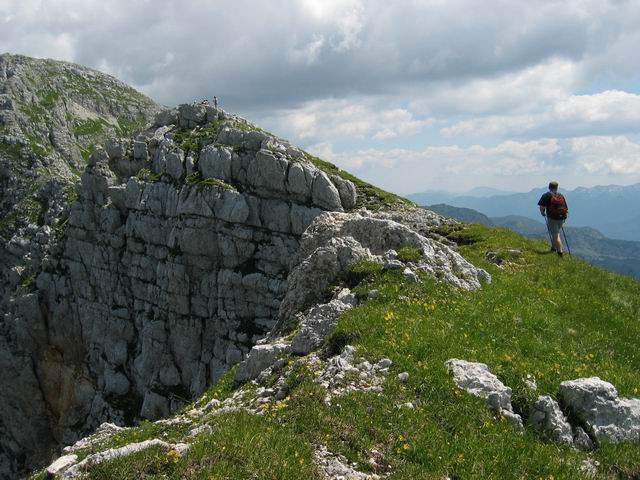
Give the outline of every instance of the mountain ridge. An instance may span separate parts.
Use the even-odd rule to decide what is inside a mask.
[[[640,241],[640,225],[637,221],[640,214],[634,207],[640,204],[640,183],[627,186],[610,185],[586,188],[582,187],[566,191],[561,190],[566,196],[571,214],[571,222],[576,226],[585,227],[590,226],[606,233],[610,238]],[[471,208],[491,217],[510,215],[519,215],[536,220],[538,214],[536,205],[540,197],[546,190],[544,187],[527,192],[487,197],[453,196],[444,199],[437,194],[425,196],[420,194],[407,195],[409,199],[421,205],[444,203],[457,207]]]
[[[583,258],[589,262],[615,272],[640,278],[640,242],[611,239],[598,230],[590,227],[573,227],[567,224],[564,228],[568,238],[569,245],[573,254]],[[548,233],[544,223],[524,216],[512,215],[501,217],[489,217],[472,209],[455,207],[444,204],[439,204],[425,207],[435,212],[464,222],[505,227],[523,235],[536,239],[548,240]]]
[[[0,389],[0,477],[9,478],[35,470],[33,478],[260,478],[293,479],[473,477],[480,471],[499,477],[580,476],[586,467],[602,474],[634,474],[639,444],[633,442],[634,428],[640,428],[637,351],[639,283],[592,267],[578,260],[562,264],[544,252],[544,244],[500,229],[462,225],[383,191],[257,127],[245,119],[204,102],[162,109],[132,135],[117,130],[92,151],[71,194],[54,203],[47,193],[38,216],[11,224],[12,236],[0,252],[16,262],[3,271],[0,328],[0,381],[11,388]],[[469,388],[465,376],[478,380],[482,388]],[[582,376],[599,374],[608,381],[587,381]],[[590,402],[603,406],[594,419]]]

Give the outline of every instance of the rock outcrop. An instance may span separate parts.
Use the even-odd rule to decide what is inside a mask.
[[[391,268],[405,269],[405,265],[395,259],[395,251],[403,246],[415,247],[422,258],[413,265],[414,270],[422,271],[439,278],[457,287],[465,289],[474,289],[480,287],[481,280],[490,281],[488,273],[473,266],[451,248],[425,237],[409,227],[396,221],[371,215],[366,210],[355,214],[326,213],[317,218],[305,232],[302,238],[302,242],[293,263],[295,267],[290,274],[288,282],[289,288],[280,308],[280,328],[296,314],[306,307],[318,302],[326,289],[333,284],[340,275],[344,274],[352,263],[359,260],[371,260]]]
[[[259,131],[248,132],[232,127],[246,124],[208,106],[179,107],[177,123],[209,129],[196,153],[201,161],[189,166],[188,156],[175,136],[185,133],[173,126],[155,127],[140,134],[131,144],[124,140],[110,141],[108,150],[96,149],[82,178],[78,201],[71,209],[62,240],[45,259],[35,282],[38,292],[13,304],[5,321],[15,325],[15,334],[30,340],[15,339],[16,346],[28,342],[36,368],[24,365],[18,374],[32,378],[28,385],[21,381],[15,396],[35,398],[34,405],[41,404],[41,429],[58,442],[69,443],[106,421],[122,422],[139,417],[153,419],[170,414],[245,357],[250,348],[275,326],[282,297],[286,293],[289,264],[298,249],[300,235],[324,207],[344,210],[337,188],[315,165],[291,157],[292,148]],[[345,197],[347,205],[355,205],[355,197]],[[51,417],[45,416],[45,405],[53,411]],[[156,123],[168,116],[162,112]]]
[[[30,100],[14,85],[29,61],[2,57],[2,132],[24,132],[21,117],[39,104],[49,129],[67,129],[71,136],[59,132],[48,156],[40,157],[19,147],[21,158],[36,162],[66,160],[63,173],[43,191],[47,201],[36,224],[16,225],[0,257],[3,264],[0,335],[0,382],[13,387],[0,392],[0,475],[12,475],[25,465],[45,464],[63,445],[70,445],[108,421],[122,426],[143,419],[155,420],[169,415],[197,396],[231,366],[242,362],[237,379],[245,382],[276,366],[284,354],[306,355],[320,347],[340,314],[356,304],[348,289],[331,299],[328,287],[339,284],[353,262],[365,259],[402,272],[419,282],[419,275],[430,274],[460,288],[471,289],[490,277],[450,248],[425,236],[430,227],[442,222],[442,217],[405,205],[398,210],[374,214],[362,208],[359,188],[334,167],[330,168],[285,141],[268,134],[243,119],[202,102],[161,110],[150,120],[157,107],[114,80],[72,65],[43,63],[40,69],[52,68],[60,78],[47,83],[54,93]],[[357,371],[377,389],[385,367],[343,358],[330,363],[329,377],[339,376],[339,370]],[[74,87],[79,78],[105,90],[87,100],[76,100]],[[419,251],[420,261],[400,263],[394,250],[409,245]],[[114,90],[133,98],[123,114],[108,94]],[[79,184],[70,189],[64,182],[72,181],[84,153],[89,158]],[[284,342],[278,335],[289,325],[300,324],[295,334]],[[334,384],[327,377],[328,389],[347,390],[358,386]],[[149,120],[131,139],[128,130]],[[13,169],[20,164],[13,156],[7,160]],[[108,137],[103,148],[90,143]],[[284,383],[272,395],[286,395]]]
[[[157,107],[153,101],[112,77],[75,64],[4,54],[0,56],[0,312],[0,384],[12,388],[3,388],[0,424],[0,476],[13,472],[24,462],[49,460],[41,455],[43,450],[56,443],[49,422],[61,399],[53,389],[48,392],[54,399],[48,406],[44,391],[48,389],[42,376],[43,372],[51,372],[61,382],[74,382],[75,378],[50,368],[63,353],[54,349],[41,350],[49,333],[43,321],[46,317],[34,282],[44,258],[55,253],[57,241],[64,227],[69,206],[77,196],[73,186],[95,145],[112,135],[128,135],[151,119]],[[33,369],[37,362],[43,370]]]
[[[452,374],[455,384],[460,388],[475,396],[485,400],[488,408],[496,414],[504,417],[520,430],[523,429],[522,419],[519,414],[514,413],[511,401],[512,392],[511,388],[506,386],[491,372],[486,364],[456,359],[451,359],[446,362],[447,367]]]
[[[569,445],[586,450],[592,449],[603,441],[614,443],[629,441],[640,442],[640,398],[619,398],[617,391],[613,385],[596,377],[561,382],[558,395],[560,403],[548,395],[542,395],[528,407],[529,412],[528,423],[545,440]],[[523,428],[521,416],[514,413],[511,401],[511,389],[503,384],[484,364],[455,359],[450,359],[446,363],[456,385],[473,395],[485,399],[488,408],[497,415],[501,415],[521,429]]]
[[[628,399],[619,397],[616,388],[611,384],[595,377],[562,382],[560,386],[559,397],[568,410],[578,421],[582,423],[587,432],[598,442],[606,441],[614,443],[625,441],[640,441],[640,399],[636,398]]]

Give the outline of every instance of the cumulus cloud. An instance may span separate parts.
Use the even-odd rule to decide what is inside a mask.
[[[573,139],[571,143],[572,150],[578,162],[587,173],[601,175],[628,175],[636,177],[640,176],[640,145],[631,141],[627,138],[622,136],[610,137],[596,136]]]
[[[364,139],[370,137],[374,139],[383,140],[399,137],[405,137],[414,135],[434,123],[433,119],[416,119],[411,112],[402,108],[388,108],[381,102],[370,99],[330,99],[307,102],[298,108],[283,110],[277,110],[261,120],[284,135],[307,143],[335,141],[346,139]]]
[[[309,151],[328,159],[343,168],[362,174],[371,181],[376,182],[386,179],[386,183],[395,191],[405,194],[424,190],[430,182],[435,181],[442,187],[457,189],[460,185],[469,186],[477,185],[477,179],[488,176],[501,177],[502,184],[509,184],[521,177],[540,178],[545,175],[556,174],[561,168],[562,162],[558,158],[562,151],[561,145],[555,140],[542,140],[527,142],[517,142],[509,141],[490,147],[475,145],[464,147],[456,145],[433,146],[418,150],[398,148],[394,149],[365,149],[352,152],[335,152],[332,145],[327,142],[309,146]]]
[[[471,0],[285,0],[270,3],[256,0],[182,0],[0,0],[0,50],[74,61],[112,73],[165,105],[219,96],[222,106],[262,123],[264,127],[297,142],[318,147],[390,188],[401,188],[403,165],[435,165],[425,178],[462,177],[473,170],[475,184],[501,181],[509,173],[534,176],[560,162],[568,175],[583,141],[607,151],[608,166],[598,166],[596,157],[579,165],[584,175],[634,174],[633,147],[619,139],[640,133],[640,99],[637,52],[640,41],[640,3],[620,0],[489,0],[482,2]]]
[[[462,121],[442,129],[442,133],[449,137],[463,135],[479,136],[483,135],[518,136],[545,136],[564,137],[585,136],[599,134],[627,133],[640,131],[640,95],[614,90],[610,90],[591,95],[572,95],[561,100],[544,105],[541,111],[522,114],[498,115],[474,118]]]
[[[630,33],[636,30],[622,19],[632,17],[638,9],[633,2],[611,4],[603,0],[541,1],[535,2],[496,0],[490,2],[406,0],[391,3],[380,0],[288,0],[276,3],[245,0],[214,2],[194,0],[177,3],[170,0],[141,1],[55,0],[5,0],[0,7],[0,18],[7,20],[0,34],[0,48],[29,54],[69,58],[94,67],[105,63],[116,73],[166,103],[211,95],[212,88],[233,107],[243,109],[343,96],[347,91],[362,94],[384,94],[445,81],[475,80],[518,71],[555,59],[578,61],[611,45],[625,48],[625,32],[612,36],[610,26],[626,25]],[[71,43],[57,53],[50,38],[66,32]],[[167,51],[175,60],[162,66]]]

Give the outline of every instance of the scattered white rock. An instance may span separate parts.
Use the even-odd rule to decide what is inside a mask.
[[[292,340],[291,347],[293,352],[300,355],[307,355],[322,345],[325,339],[333,327],[335,326],[339,316],[346,311],[353,307],[354,301],[349,297],[354,297],[348,289],[343,289],[338,297],[325,304],[315,306],[304,313],[298,315],[299,330]],[[342,299],[346,299],[350,303],[345,303]]]
[[[219,399],[213,399],[208,402],[207,403],[203,408],[204,411],[207,412],[220,407],[221,403]]]
[[[410,282],[414,283],[418,283],[420,282],[419,278],[416,273],[412,271],[409,267],[407,267],[403,270],[403,274],[404,279]]]
[[[400,382],[406,383],[409,379],[409,373],[407,372],[400,372],[397,377]]]
[[[591,478],[595,478],[598,473],[598,468],[601,464],[597,461],[589,458],[582,462],[580,469],[587,477]]]
[[[377,480],[383,477],[376,474],[366,474],[357,470],[357,465],[349,462],[344,456],[331,453],[325,446],[321,446],[314,452],[314,458],[316,463],[322,470],[327,480]]]
[[[385,358],[383,359],[381,359],[377,364],[377,365],[380,369],[389,368],[393,363],[391,359]]]
[[[185,453],[191,447],[187,444],[170,444],[158,439],[153,439],[137,443],[133,443],[122,447],[108,450],[90,455],[80,462],[67,469],[63,474],[63,478],[78,478],[88,471],[93,466],[100,463],[117,458],[130,455],[143,450],[154,447],[159,447],[164,452],[174,450],[181,454]]]
[[[191,439],[200,435],[203,434],[211,433],[213,430],[211,426],[209,425],[201,425],[199,426],[194,428],[189,431],[186,438]]]
[[[240,364],[235,377],[236,382],[243,382],[255,378],[263,371],[274,363],[280,355],[290,352],[291,346],[286,343],[274,343],[270,344],[257,345],[252,348],[246,360]]]
[[[542,433],[544,437],[552,441],[560,443],[573,444],[573,434],[571,426],[556,401],[552,398],[548,396],[540,396],[531,407],[530,411],[529,422],[534,429]]]
[[[121,432],[126,429],[124,427],[120,427],[112,423],[102,423],[93,434],[81,439],[74,444],[63,449],[63,453],[69,454],[78,451],[78,450],[92,447],[108,439],[117,433]]]
[[[514,413],[511,403],[512,389],[506,386],[493,374],[489,370],[486,364],[456,359],[451,359],[446,362],[447,369],[453,374],[455,384],[460,388],[477,397],[485,399],[487,406],[497,414],[503,416],[521,430],[523,429],[522,420],[520,416]]]
[[[50,465],[46,469],[48,475],[52,476],[61,474],[67,469],[73,465],[77,463],[78,456],[74,454],[69,454],[71,455],[66,455],[59,458]]]
[[[616,388],[611,384],[595,377],[562,382],[560,386],[559,395],[562,402],[573,415],[586,425],[592,435],[599,441],[605,440],[610,442],[633,441],[640,442],[640,399],[636,398],[628,399],[619,397]]]
[[[374,365],[364,361],[355,366],[353,354],[355,350],[353,346],[346,346],[341,354],[330,358],[324,365],[314,353],[307,358],[309,362],[321,366],[317,371],[315,382],[325,388],[327,392],[324,400],[326,404],[331,404],[333,398],[352,392],[359,391],[381,393],[383,389],[384,376],[388,373],[388,368],[380,368],[380,361]],[[388,364],[384,360],[383,365]]]
[[[538,386],[537,385],[536,379],[532,375],[528,374],[524,382],[527,387],[528,388],[532,391],[537,391]]]

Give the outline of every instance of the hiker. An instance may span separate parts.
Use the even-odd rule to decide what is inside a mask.
[[[548,184],[549,191],[542,195],[538,203],[541,215],[546,217],[547,228],[551,237],[551,251],[556,252],[559,256],[563,256],[563,249],[560,234],[563,225],[568,215],[568,208],[566,200],[562,194],[558,193],[558,183],[553,181]]]
[[[214,108],[218,109],[218,100],[217,96],[214,96],[213,98],[213,102]]]

